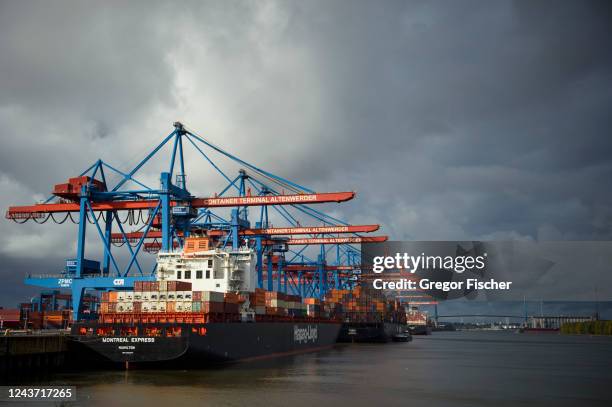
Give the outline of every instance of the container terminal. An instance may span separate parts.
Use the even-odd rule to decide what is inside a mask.
[[[119,366],[160,364],[165,365],[185,365],[255,359],[323,349],[340,342],[386,342],[406,339],[408,310],[402,299],[386,296],[379,290],[372,290],[361,279],[362,270],[360,244],[386,242],[387,235],[370,236],[381,226],[369,224],[349,224],[316,208],[318,204],[347,202],[355,197],[355,192],[317,192],[244,161],[176,122],[172,131],[133,168],[123,171],[100,159],[78,175],[54,186],[50,198],[39,204],[8,207],[5,218],[20,223],[73,222],[76,226],[76,256],[69,257],[60,273],[28,274],[24,283],[45,289],[37,301],[21,304],[19,326],[31,330],[50,328],[69,330],[67,337],[69,351]],[[197,177],[189,178],[186,172],[186,146],[222,178],[225,186],[207,197],[192,196],[187,185],[197,184]],[[162,151],[169,151],[170,160],[160,174],[158,187],[147,185],[141,176],[144,168],[153,163],[159,166]],[[216,158],[226,160],[239,168],[236,175],[223,170]],[[92,247],[91,236],[97,237],[99,247]],[[90,253],[102,253],[97,260]]]

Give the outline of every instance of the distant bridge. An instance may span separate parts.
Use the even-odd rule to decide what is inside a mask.
[[[552,329],[559,330],[563,324],[568,323],[591,321],[596,320],[599,316],[566,316],[562,315],[556,316],[529,316],[525,315],[521,316],[513,315],[473,314],[459,314],[455,315],[437,315],[433,318],[437,321],[441,318],[461,318],[465,317],[476,318],[508,318],[524,320],[524,326],[537,329]]]

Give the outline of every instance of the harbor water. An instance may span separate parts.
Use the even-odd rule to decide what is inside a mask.
[[[311,406],[492,406],[612,406],[612,338],[550,334],[525,334],[503,331],[464,331],[460,332],[436,332],[430,336],[416,336],[410,343],[370,344],[340,344],[326,351],[270,360],[235,364],[213,369],[160,371],[156,370],[101,371],[64,373],[45,379],[44,384],[77,386],[77,400],[64,405],[111,406]],[[45,403],[31,403],[38,406]]]

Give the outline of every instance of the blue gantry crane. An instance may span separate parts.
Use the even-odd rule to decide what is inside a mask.
[[[52,195],[43,203],[27,206],[11,206],[5,217],[19,223],[30,221],[63,223],[69,220],[78,225],[76,257],[67,260],[64,270],[57,274],[27,275],[25,283],[50,289],[71,289],[74,319],[82,318],[82,299],[86,290],[117,290],[133,288],[135,282],[155,280],[156,264],[147,269],[142,259],[148,252],[180,250],[185,238],[193,234],[204,234],[215,240],[217,246],[231,251],[247,245],[255,250],[258,286],[263,288],[307,296],[322,297],[329,288],[343,288],[351,286],[360,272],[361,251],[356,245],[365,242],[379,242],[387,240],[387,236],[364,236],[360,235],[378,230],[379,225],[351,225],[314,208],[314,204],[347,201],[354,198],[355,192],[317,192],[264,170],[237,157],[176,122],[173,131],[129,171],[122,171],[100,159],[76,177],[54,187]],[[188,143],[227,183],[220,193],[205,198],[193,196],[188,190],[184,148]],[[163,147],[171,149],[168,169],[160,173],[158,187],[148,186],[139,176],[147,163],[160,158]],[[96,234],[101,245],[101,261],[91,259],[86,253],[87,233]],[[242,167],[235,177],[230,177],[213,158],[213,152]],[[269,207],[289,226],[276,227],[272,225]],[[249,218],[248,207],[259,207],[259,213],[253,229]],[[315,258],[310,257],[307,248],[314,245],[319,247]],[[318,222],[317,226],[302,226],[301,218]],[[224,208],[230,211],[228,215],[218,213]],[[327,261],[333,252],[335,260]],[[117,247],[124,249],[117,255]]]

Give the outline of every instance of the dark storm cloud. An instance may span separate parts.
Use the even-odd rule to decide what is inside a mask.
[[[2,74],[0,81],[3,91],[0,97],[0,103],[5,106],[18,105],[34,111],[52,112],[61,115],[79,116],[104,122],[108,126],[117,126],[142,109],[157,101],[169,98],[171,94],[173,67],[164,60],[164,54],[174,39],[170,25],[157,23],[165,18],[166,9],[161,7],[143,7],[145,4],[127,3],[123,4],[80,2],[56,3],[30,1],[26,2],[3,2],[0,17],[2,32],[0,44],[3,54],[0,64]]]
[[[609,177],[611,146],[608,133],[612,120],[607,110],[612,94],[609,84],[612,61],[610,10],[601,3],[562,2],[554,6],[550,3],[458,3],[441,5],[429,3],[405,4],[402,10],[353,8],[344,18],[341,27],[314,30],[326,54],[324,70],[344,72],[330,81],[338,109],[331,109],[328,118],[330,135],[324,150],[331,152],[315,158],[321,178],[327,173],[352,178],[348,172],[359,172],[358,166],[367,168],[370,177],[358,178],[356,188],[402,201],[419,213],[434,211],[441,222],[406,224],[405,237],[449,238],[448,232],[458,238],[485,235],[501,231],[537,237],[539,227],[550,226],[568,238],[609,237],[610,217],[603,225],[593,217],[597,202],[609,202],[610,195],[601,188]],[[348,57],[338,57],[338,49],[354,49]],[[440,224],[449,216],[456,218],[448,228]],[[369,182],[375,175],[386,182]],[[347,170],[340,175],[340,162]]]
[[[353,223],[379,222],[394,239],[550,238],[555,239],[610,239],[612,223],[611,199],[612,145],[610,141],[612,89],[612,21],[609,2],[550,1],[510,2],[463,1],[459,2],[404,1],[264,2],[95,3],[94,2],[0,2],[0,205],[27,203],[43,197],[52,187],[102,157],[125,168],[170,131],[171,122],[180,119],[218,144],[267,169],[318,190],[357,190],[357,200],[341,206],[325,206]],[[1,258],[25,256],[27,244],[42,246],[50,255],[65,251],[73,232],[53,232],[53,227],[15,226],[3,222]],[[218,192],[209,171],[200,163],[194,167],[193,190],[203,194]],[[145,174],[156,183],[155,169]]]

